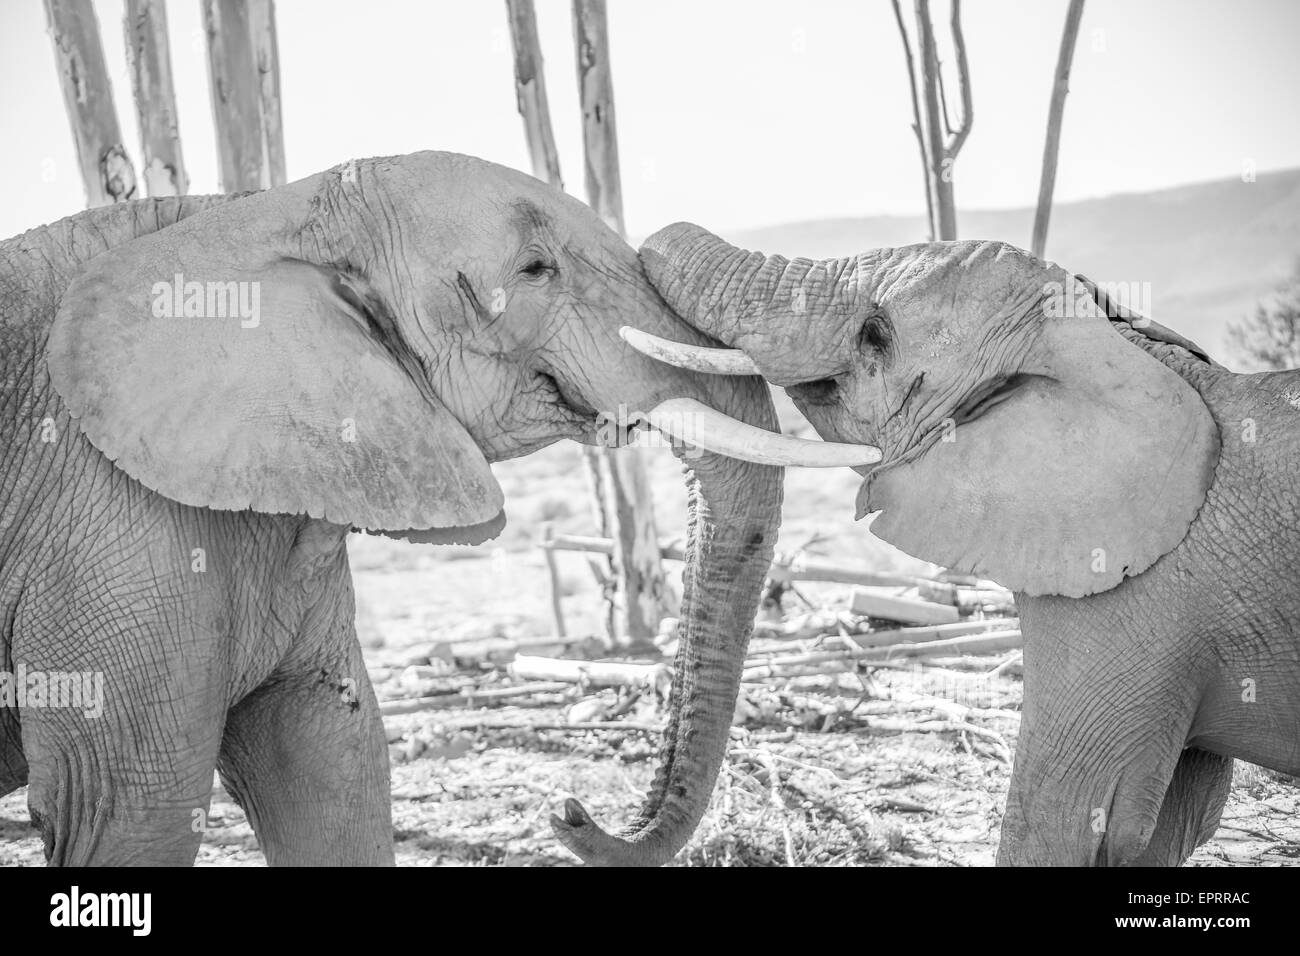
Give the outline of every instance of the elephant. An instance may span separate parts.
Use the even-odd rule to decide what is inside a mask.
[[[393,863],[388,756],[379,709],[360,653],[345,538],[353,528],[427,543],[475,544],[504,527],[503,495],[488,466],[563,439],[619,445],[659,409],[686,402],[701,436],[695,444],[674,443],[686,471],[690,515],[676,675],[655,786],[626,832],[593,843],[608,863],[662,863],[685,843],[708,801],[694,781],[716,775],[729,729],[722,703],[734,695],[779,520],[782,461],[808,450],[776,432],[771,398],[761,382],[671,370],[626,346],[617,329],[631,320],[675,340],[707,342],[672,313],[644,277],[636,253],[586,205],[527,175],[466,155],[427,152],[351,162],[286,185],[246,195],[156,198],[91,209],[0,243],[0,795],[27,784],[29,809],[50,865],[189,865],[195,860],[216,771],[248,815],[269,865],[380,865]],[[709,442],[760,450],[761,465],[720,454]],[[575,801],[555,824],[562,833],[585,816]]]
[[[1022,723],[997,853],[999,865],[1178,865],[1214,833],[1229,791],[1234,757],[1290,774],[1300,773],[1300,489],[1300,370],[1240,375],[1214,362],[1189,340],[1112,300],[1095,284],[1001,241],[927,242],[823,261],[750,253],[691,223],[675,223],[650,236],[639,250],[646,273],[675,312],[714,341],[703,348],[629,330],[626,338],[663,361],[721,375],[760,376],[785,390],[823,438],[879,449],[880,461],[860,466],[855,516],[875,515],[870,531],[915,557],[1000,582],[1016,592],[1025,644]]]

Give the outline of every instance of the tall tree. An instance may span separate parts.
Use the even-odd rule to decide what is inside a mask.
[[[45,0],[48,28],[53,43],[66,110],[71,124],[79,165],[86,190],[88,207],[100,206],[135,198],[137,194],[135,170],[123,143],[106,67],[97,17],[89,0]]]
[[[926,177],[926,195],[930,238],[944,240],[957,239],[956,212],[953,185],[953,167],[973,125],[973,104],[967,55],[961,23],[961,0],[950,0],[950,27],[959,83],[960,117],[955,127],[948,115],[942,71],[928,0],[915,0],[918,64],[914,64],[910,45],[897,0],[893,0],[894,9],[904,47],[913,107],[914,124]]]
[[[630,448],[619,451],[603,450],[600,487],[607,532],[615,541],[613,564],[617,581],[615,620],[615,639],[632,646],[649,646],[662,618],[674,612],[669,606],[669,593],[660,558],[652,495],[642,448]],[[621,192],[621,183],[605,0],[574,0],[572,8],[577,72],[582,113],[587,202],[621,236],[626,239]]]
[[[513,44],[517,107],[523,121],[526,141],[534,175],[559,189],[564,188],[551,120],[535,11],[533,0],[506,0],[507,10]]]
[[[583,456],[592,491],[596,523],[602,534],[615,541],[605,584],[608,634],[615,643],[627,646],[645,645],[653,638],[660,618],[672,613],[666,602],[667,590],[661,564],[648,477],[639,450],[612,451],[583,448]],[[588,203],[622,236],[624,232],[604,4],[575,2],[573,14],[583,121]],[[533,0],[506,0],[514,53],[516,95],[534,175],[563,190],[563,182],[551,120]]]
[[[905,60],[908,73],[909,87],[913,118],[912,128],[916,139],[920,156],[926,205],[927,238],[932,242],[935,238],[935,224],[933,202],[930,186],[928,154],[922,124],[917,89],[916,75],[911,45],[898,0],[891,0],[892,5],[904,50]]]
[[[211,99],[217,136],[220,188],[225,192],[243,192],[283,184],[285,177],[283,140],[279,103],[279,76],[272,0],[203,0],[204,27],[207,37]]]
[[[1084,0],[1071,0],[1067,13],[1059,52],[1050,104],[1038,198],[1030,249],[1037,258],[1044,256],[1054,188],[1064,107],[1074,49],[1084,6]]]
[[[185,195],[188,187],[180,140],[168,37],[166,10],[163,0],[127,0],[124,17],[125,47],[131,80],[142,149],[143,176],[149,197]]]

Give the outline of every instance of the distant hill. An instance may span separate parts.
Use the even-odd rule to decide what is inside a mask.
[[[1155,192],[1125,194],[1056,205],[1052,215],[1047,257],[1098,282],[1150,283],[1151,317],[1194,339],[1224,364],[1238,368],[1239,358],[1225,347],[1225,325],[1248,315],[1290,271],[1300,255],[1300,173],[1300,169],[1260,174],[1253,184],[1236,179],[1189,185]],[[770,253],[818,258],[844,255],[874,247],[905,245],[925,239],[921,217],[871,217],[800,222],[726,234],[726,238],[737,245]],[[960,212],[960,237],[1001,239],[1022,247],[1029,246],[1033,209]]]

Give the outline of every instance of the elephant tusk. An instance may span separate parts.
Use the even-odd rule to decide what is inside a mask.
[[[619,332],[620,336],[637,351],[666,364],[698,372],[732,376],[762,375],[753,361],[739,349],[725,349],[696,346],[665,339],[625,325]]]
[[[873,464],[881,460],[882,452],[874,446],[814,441],[790,437],[741,422],[693,399],[673,398],[661,402],[646,417],[652,426],[675,439],[728,457],[765,465],[819,467],[849,467]]]

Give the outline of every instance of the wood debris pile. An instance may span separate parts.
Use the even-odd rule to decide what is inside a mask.
[[[1019,718],[1017,692],[999,698],[987,688],[992,679],[1019,678],[1021,637],[1012,594],[992,583],[945,572],[921,578],[809,558],[800,553],[779,555],[765,584],[763,605],[746,658],[734,726],[824,732],[856,726],[888,732],[952,732],[969,749],[1010,763],[1012,747],[996,727]],[[560,619],[550,636],[495,635],[471,640],[440,641],[411,657],[404,666],[374,673],[395,759],[411,759],[424,749],[413,743],[404,715],[422,714],[435,722],[437,735],[491,731],[568,734],[594,732],[655,736],[663,727],[677,641],[677,621],[665,619],[654,647],[616,659],[600,639],[570,635]],[[543,548],[603,553],[608,540],[546,534]],[[817,607],[795,588],[798,581],[846,585],[831,602]],[[681,560],[681,546],[670,542],[662,547],[665,558]],[[901,683],[892,678],[904,670],[922,679]]]

